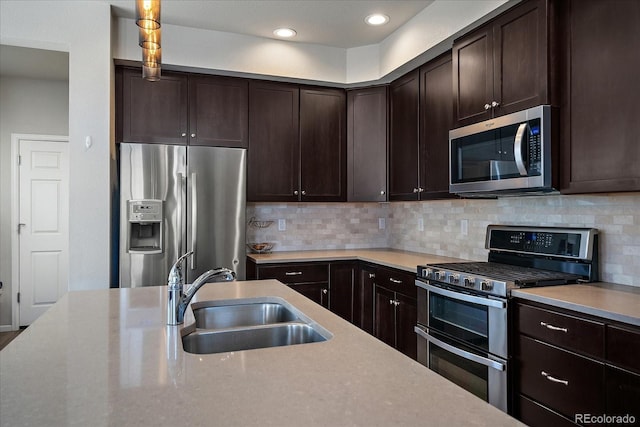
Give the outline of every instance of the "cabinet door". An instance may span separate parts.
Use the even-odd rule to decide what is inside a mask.
[[[636,375],[613,367],[607,366],[606,375],[606,414],[619,415],[623,416],[627,414],[634,417],[636,422],[640,422],[640,375]]]
[[[387,87],[375,87],[350,91],[347,95],[347,164],[348,190],[347,201],[387,201],[387,176],[386,172],[387,164]]]
[[[346,96],[344,90],[319,88],[306,88],[300,90],[300,201],[345,201],[347,184],[346,171]]]
[[[493,25],[494,39],[493,99],[500,104],[494,110],[494,116],[506,114],[549,103],[548,90],[549,65],[547,52],[550,47],[548,43],[546,9],[544,0],[528,1],[508,11],[497,19]]]
[[[486,25],[454,42],[452,53],[453,59],[454,112],[457,126],[462,126],[491,118],[492,114],[490,105],[493,99],[493,33],[490,25]]]
[[[447,54],[431,62],[420,69],[420,153],[419,157],[420,169],[420,185],[424,190],[420,195],[420,200],[439,198],[456,197],[449,193],[449,140],[448,135],[453,123],[452,72],[451,53]]]
[[[310,299],[328,309],[329,293],[329,287],[328,283],[310,283],[308,284],[296,284],[288,285],[289,287]]]
[[[293,193],[299,190],[299,137],[298,133],[299,109],[299,90],[297,86],[284,84],[252,81],[249,87],[249,135],[247,197],[248,201],[298,201],[298,195]]]
[[[396,307],[396,348],[403,353],[417,361],[417,338],[414,329],[417,323],[417,300],[407,297],[401,294],[396,293],[395,301],[397,302]]]
[[[419,71],[415,70],[391,83],[390,88],[390,130],[389,153],[389,200],[419,200],[418,175],[419,114]]]
[[[163,72],[162,79],[156,82],[150,82],[142,78],[140,69],[133,69],[123,68],[118,74],[118,79],[121,79],[121,85],[116,92],[117,104],[121,106],[121,118],[118,122],[116,135],[122,136],[120,142],[179,144],[183,145],[187,143],[188,80],[186,74]]]
[[[374,293],[374,328],[373,335],[387,344],[393,347],[396,347],[395,332],[395,307],[394,303],[395,299],[395,293],[379,286],[375,286]]]
[[[190,76],[189,81],[189,145],[219,146],[243,148],[248,147],[248,84],[246,79],[211,76]]]
[[[337,314],[341,317],[350,322],[355,323],[354,310],[354,287],[356,268],[356,264],[351,262],[345,263],[331,263],[329,267],[330,272],[329,291],[329,308],[333,313]]]
[[[568,48],[568,61],[563,72],[564,81],[561,86],[565,92],[563,102],[568,108],[563,108],[562,181],[561,192],[566,193],[580,193],[634,191],[640,191],[640,145],[637,140],[640,133],[640,103],[638,97],[640,86],[638,75],[640,68],[640,57],[637,53],[637,48],[640,44],[640,1],[611,1],[583,0],[566,2],[568,16],[563,20]]]
[[[354,317],[356,325],[370,334],[373,334],[373,322],[374,314],[373,310],[374,304],[374,292],[376,273],[376,267],[365,265],[359,269],[359,280],[356,281],[356,288],[354,291]]]

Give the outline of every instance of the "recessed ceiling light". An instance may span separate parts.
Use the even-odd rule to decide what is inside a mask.
[[[289,38],[293,37],[298,33],[294,30],[289,28],[279,28],[275,30],[272,33],[278,37],[285,38]]]
[[[390,21],[389,20],[389,16],[382,14],[371,14],[366,17],[365,20],[366,23],[373,26],[377,26],[385,24]]]

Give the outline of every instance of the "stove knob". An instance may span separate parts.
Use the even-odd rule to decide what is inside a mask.
[[[434,271],[433,276],[434,279],[436,280],[440,280],[445,278],[445,272],[443,271]]]
[[[449,282],[453,284],[456,284],[460,282],[460,274],[451,274],[449,277]]]
[[[464,286],[469,288],[473,288],[475,285],[475,278],[469,277],[465,277],[464,280]]]
[[[481,284],[481,289],[484,291],[492,291],[494,286],[492,282],[488,281],[482,281]]]

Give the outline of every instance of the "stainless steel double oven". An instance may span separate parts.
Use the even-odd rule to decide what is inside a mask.
[[[594,281],[598,279],[597,230],[585,228],[534,227],[489,225],[487,229],[485,248],[489,250],[488,262],[469,262],[418,265],[416,285],[418,292],[418,323],[415,327],[419,362],[505,412],[510,410],[510,395],[509,300],[511,290],[515,288],[555,285]]]

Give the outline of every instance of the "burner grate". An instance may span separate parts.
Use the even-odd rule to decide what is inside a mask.
[[[582,277],[578,275],[560,272],[500,263],[490,262],[464,262],[462,263],[453,263],[431,264],[430,267],[438,268],[461,273],[477,275],[496,280],[513,282],[517,286],[521,287],[576,283]]]

